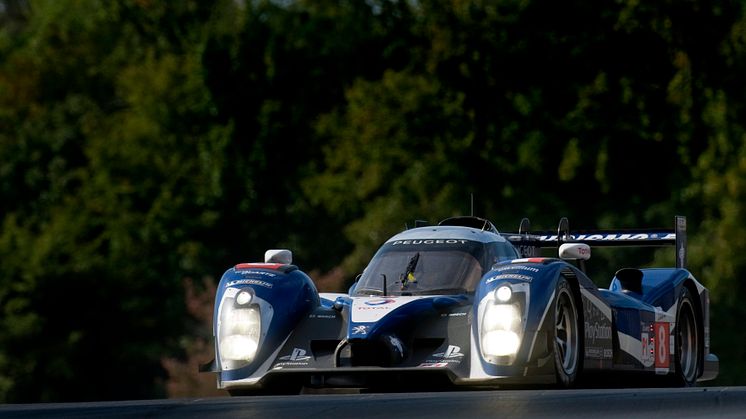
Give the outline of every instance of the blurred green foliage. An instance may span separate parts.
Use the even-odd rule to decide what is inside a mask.
[[[19,402],[148,398],[165,396],[162,358],[182,356],[193,328],[184,303],[183,278],[217,277],[235,262],[259,259],[266,248],[289,247],[304,270],[326,272],[340,265],[352,279],[381,242],[413,219],[437,219],[470,212],[470,194],[475,194],[475,214],[488,217],[504,230],[514,230],[521,217],[529,216],[538,228],[551,229],[560,216],[569,216],[572,228],[670,226],[674,213],[689,216],[690,268],[712,291],[712,349],[721,356],[721,384],[743,384],[746,364],[742,275],[746,274],[746,143],[746,18],[743,1],[572,2],[532,1],[317,1],[0,0],[0,401]],[[618,266],[657,262],[634,251],[623,256],[599,255],[597,265]]]

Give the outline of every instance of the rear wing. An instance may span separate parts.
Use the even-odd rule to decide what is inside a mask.
[[[522,257],[535,257],[540,255],[540,248],[556,248],[565,243],[583,243],[593,247],[659,247],[674,246],[676,250],[676,268],[685,268],[687,240],[686,229],[686,216],[675,216],[674,229],[642,229],[570,231],[568,219],[564,217],[560,219],[557,231],[530,231],[530,221],[525,217],[521,222],[518,233],[502,233],[502,235],[518,249]]]

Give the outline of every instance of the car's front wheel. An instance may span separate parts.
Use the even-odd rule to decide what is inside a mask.
[[[581,346],[579,314],[571,286],[565,278],[561,278],[557,284],[554,311],[554,359],[557,381],[561,386],[568,387],[573,385],[577,381],[581,360]]]

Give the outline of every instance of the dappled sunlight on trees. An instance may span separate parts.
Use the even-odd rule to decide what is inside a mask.
[[[737,301],[744,292],[746,188],[746,18],[743,1],[644,2],[624,0],[609,3],[530,1],[232,1],[46,1],[0,0],[0,371],[0,402],[71,401],[214,395],[205,385],[215,377],[188,372],[210,352],[211,281],[187,281],[183,278],[216,278],[234,263],[259,260],[267,248],[292,248],[296,264],[313,276],[325,291],[344,291],[382,241],[416,219],[435,220],[472,211],[493,220],[501,230],[515,230],[521,217],[529,216],[537,229],[553,229],[560,216],[569,216],[572,228],[669,227],[675,214],[689,216],[690,270],[712,290],[714,352],[722,355],[720,384],[744,383],[746,330],[737,325],[746,312]],[[625,255],[593,257],[599,266],[657,263],[670,256]]]

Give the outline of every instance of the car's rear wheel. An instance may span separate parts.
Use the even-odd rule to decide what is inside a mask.
[[[581,348],[579,315],[571,286],[565,278],[561,278],[557,284],[554,311],[554,354],[555,368],[558,384],[565,387],[572,386],[577,380],[581,359]]]
[[[677,317],[675,335],[675,345],[676,349],[675,358],[675,371],[677,384],[684,386],[691,386],[695,385],[699,370],[700,348],[699,337],[699,329],[690,291],[685,287],[680,295]]]

